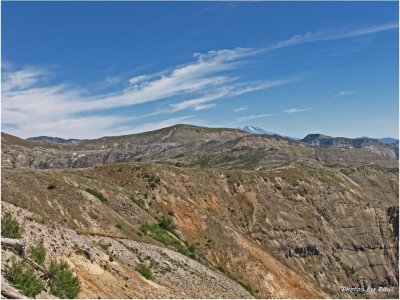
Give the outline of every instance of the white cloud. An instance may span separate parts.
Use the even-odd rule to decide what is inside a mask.
[[[218,88],[215,88],[212,94],[205,95],[201,97],[183,101],[170,105],[170,111],[176,112],[182,110],[191,108],[195,110],[198,105],[221,99],[238,96],[259,90],[263,90],[268,89],[273,87],[287,84],[301,80],[306,77],[302,77],[292,77],[284,79],[275,80],[267,81],[256,81],[250,82],[232,83],[228,85],[224,85]]]
[[[193,110],[197,111],[201,110],[205,110],[216,106],[216,104],[214,103],[210,103],[212,104],[201,104],[195,107],[194,108]]]
[[[7,92],[17,90],[24,90],[29,88],[40,82],[47,74],[43,69],[29,67],[25,69],[12,72],[2,72],[2,91]]]
[[[273,44],[268,47],[264,48],[264,51],[268,51],[281,48],[307,43],[319,41],[324,41],[340,39],[348,38],[352,37],[365,35],[380,32],[390,30],[398,28],[398,22],[392,22],[394,23],[389,23],[377,25],[371,27],[367,27],[353,30],[345,30],[333,32],[320,31],[312,32],[308,32],[304,34],[298,34],[294,35],[288,39],[279,41]]]
[[[257,115],[251,115],[239,118],[238,117],[238,121],[246,121],[255,119],[259,118],[263,118],[273,116],[272,114],[259,114]]]
[[[194,120],[192,116],[181,116],[183,117],[172,118],[155,122],[150,122],[142,124],[141,125],[130,128],[125,132],[118,134],[122,134],[137,133],[155,130],[174,125],[179,123],[186,122],[190,122]]]
[[[118,76],[110,76],[106,77],[106,78],[103,83],[106,86],[112,86],[117,84],[121,82],[122,80],[122,78]]]
[[[354,91],[345,90],[341,91],[336,95],[341,96],[345,96],[357,94],[359,92]]]
[[[121,123],[164,113],[171,113],[190,109],[196,111],[214,107],[216,101],[301,80],[303,77],[256,81],[233,76],[233,72],[245,66],[245,59],[261,52],[303,43],[344,38],[374,33],[397,28],[397,24],[392,23],[340,33],[312,32],[301,35],[295,35],[286,40],[280,41],[269,47],[261,49],[239,48],[212,51],[194,54],[193,61],[167,70],[151,74],[144,74],[128,79],[124,79],[127,87],[118,92],[95,95],[88,90],[63,83],[57,84],[49,84],[51,74],[47,69],[35,67],[29,67],[17,69],[15,65],[9,62],[3,63],[2,82],[2,123],[7,124],[10,129],[10,133],[25,137],[33,135],[54,135],[78,137],[77,135],[91,137],[109,134],[112,128],[122,128],[127,126],[133,130],[135,124],[125,125]],[[111,114],[108,110],[123,107],[164,100],[179,97],[182,101],[170,105],[165,109],[159,109],[153,112],[126,119],[115,113]],[[119,76],[111,76],[105,79],[105,84],[113,85],[123,81]],[[300,112],[299,108],[288,111],[288,113]]]
[[[238,112],[243,111],[249,109],[247,107],[243,106],[241,107],[240,107],[233,109],[234,112]]]
[[[171,105],[166,109],[159,109],[153,112],[130,118],[130,120],[190,109],[197,111],[207,109],[215,106],[214,101],[296,81],[303,78],[295,77],[270,81],[247,81],[231,75],[231,71],[243,66],[242,58],[256,54],[259,50],[240,48],[229,50],[211,51],[207,53],[197,53],[193,62],[153,74],[141,75],[126,80],[128,87],[116,93],[100,94],[90,97],[90,91],[65,84],[47,84],[51,79],[47,70],[38,68],[23,68],[19,70],[4,70],[2,85],[2,122],[9,125],[10,133],[25,137],[33,135],[49,135],[71,136],[84,135],[88,137],[98,136],[109,133],[109,128],[121,128],[123,121],[115,112],[111,114],[107,110],[162,100],[178,96],[186,100]],[[122,80],[119,76],[105,78],[105,83],[112,85]],[[60,120],[69,120],[68,124],[62,128],[55,124],[60,124]],[[95,114],[100,113],[107,116],[89,117]],[[88,130],[89,125],[89,121],[93,121],[92,129]],[[130,128],[134,129],[133,123]],[[86,118],[87,122],[82,121]]]
[[[301,109],[297,108],[290,108],[292,109],[288,109],[283,112],[291,114],[294,113],[298,113],[312,110],[312,108],[305,108]]]

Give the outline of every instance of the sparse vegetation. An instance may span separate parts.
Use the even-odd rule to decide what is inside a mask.
[[[118,223],[117,225],[116,223],[116,227],[120,230],[124,229],[123,228],[123,225]]]
[[[153,189],[159,185],[161,181],[160,177],[155,175],[151,175],[145,171],[143,171],[137,174],[138,179],[139,178],[143,178],[142,179],[146,180],[149,185],[149,187]]]
[[[100,248],[104,250],[104,251],[108,251],[108,250],[111,245],[110,243],[104,243],[100,242],[99,244]]]
[[[52,183],[48,185],[47,189],[51,190],[57,188],[57,185],[56,184],[52,184]]]
[[[226,272],[225,268],[221,265],[222,266],[218,266],[218,270],[222,272],[222,273],[226,273]]]
[[[44,284],[42,280],[38,276],[33,268],[28,265],[23,261],[18,261],[14,258],[12,258],[11,262],[6,268],[6,277],[10,282],[14,286],[24,295],[28,297],[34,297],[40,293],[44,289]]]
[[[167,231],[174,233],[175,229],[174,225],[173,227],[172,219],[168,217],[162,217],[158,224],[160,228],[165,229]]]
[[[154,239],[158,241],[167,246],[171,247],[176,251],[188,256],[194,256],[194,253],[188,250],[187,246],[168,232],[174,233],[175,228],[172,224],[172,220],[163,216],[159,223],[153,224],[145,224],[140,227],[140,231],[151,236]]]
[[[43,239],[40,243],[34,246],[30,246],[29,251],[31,257],[36,263],[43,266],[46,258],[46,250],[43,243]]]
[[[2,218],[1,221],[1,236],[4,237],[17,239],[21,237],[22,230],[18,222],[14,219],[10,213],[5,213]]]
[[[89,188],[87,188],[86,191],[87,192],[98,198],[100,201],[104,203],[107,202],[107,198],[100,192],[95,189]]]
[[[143,263],[139,263],[135,268],[135,270],[139,272],[139,273],[147,279],[149,280],[153,278],[153,274],[151,270],[147,265]]]
[[[193,253],[197,252],[196,251],[196,245],[195,244],[191,244],[188,248],[189,251]]]
[[[50,282],[49,284],[51,293],[56,296],[63,299],[72,299],[77,297],[80,291],[81,286],[79,278],[73,274],[69,267],[67,263],[63,261],[58,261],[52,260],[50,264],[49,270],[50,278]]]
[[[153,189],[153,188],[157,187],[160,183],[160,177],[152,175],[151,175],[148,180],[149,186],[149,187]]]
[[[143,209],[147,209],[145,207],[145,201],[142,199],[138,199],[133,196],[132,197],[131,195],[130,200],[133,202],[138,206]]]
[[[353,277],[351,276],[355,275],[356,271],[355,271],[354,267],[351,267],[342,262],[341,261],[341,265],[346,274],[347,277]]]
[[[341,262],[341,260],[339,256],[333,255],[333,256],[337,262]]]

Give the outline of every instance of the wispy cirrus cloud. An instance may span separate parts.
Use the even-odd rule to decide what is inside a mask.
[[[8,71],[2,73],[2,92],[11,92],[20,90],[24,90],[30,88],[39,83],[48,76],[48,71],[40,68],[28,67],[22,70],[18,70],[11,72],[6,72]]]
[[[193,112],[215,108],[217,101],[303,80],[305,76],[290,76],[278,79],[249,79],[241,76],[239,71],[246,67],[247,58],[272,50],[310,42],[347,38],[380,32],[398,28],[397,23],[389,23],[347,31],[326,32],[320,31],[294,35],[288,39],[279,41],[267,47],[261,48],[240,48],[211,51],[204,53],[195,53],[190,62],[151,74],[141,74],[131,78],[115,75],[104,79],[104,85],[114,86],[113,92],[100,92],[96,94],[91,90],[65,83],[52,83],[51,72],[45,68],[31,66],[17,69],[12,63],[3,64],[2,81],[2,125],[14,134],[24,137],[35,135],[51,135],[67,137],[90,138],[110,134],[119,134],[123,132],[133,132],[139,127],[137,120],[163,114],[172,114],[187,110]],[[158,102],[163,105],[148,113],[130,116],[116,111],[120,108],[129,107],[151,102]],[[150,124],[165,124],[178,119],[169,117]],[[242,121],[256,118],[269,116],[269,114],[242,117]],[[293,108],[284,112],[295,113],[311,109],[301,109]]]
[[[197,108],[205,103],[209,103],[209,102],[230,97],[234,97],[253,92],[291,83],[301,80],[307,77],[303,76],[292,76],[284,79],[274,80],[259,81],[247,82],[233,82],[228,85],[224,85],[218,88],[214,89],[212,94],[208,94],[201,97],[183,101],[170,105],[170,111],[174,112],[186,109],[198,110]]]
[[[251,115],[238,118],[237,120],[241,122],[242,121],[254,120],[255,119],[269,117],[273,116],[273,114],[258,114],[256,115]]]
[[[286,113],[290,114],[303,112],[312,110],[312,108],[290,108],[292,109],[288,109],[283,112]]]
[[[398,22],[391,22],[389,23],[381,24],[367,27],[350,30],[343,29],[338,31],[319,31],[309,32],[302,34],[296,34],[287,39],[276,42],[264,48],[264,51],[269,51],[281,48],[302,44],[320,41],[325,41],[341,39],[349,38],[359,36],[381,32],[391,30],[398,28]]]
[[[337,95],[338,96],[347,96],[357,94],[359,93],[355,91],[346,90],[342,90],[344,91],[340,91]]]
[[[146,74],[127,79],[127,88],[117,93],[90,96],[90,91],[65,84],[45,84],[49,75],[46,69],[34,68],[27,68],[16,71],[4,70],[2,81],[2,96],[3,100],[2,111],[3,124],[15,134],[24,137],[47,134],[81,138],[99,136],[110,133],[121,134],[118,130],[125,130],[126,124],[130,123],[130,132],[136,131],[135,120],[164,113],[172,113],[184,110],[199,111],[216,107],[214,101],[280,85],[296,81],[300,77],[293,77],[276,80],[268,80],[246,81],[230,75],[229,71],[236,69],[243,65],[242,58],[256,54],[259,50],[240,48],[230,50],[211,51],[204,54],[198,53],[194,55],[195,61],[169,70],[151,74]],[[178,95],[190,98],[170,105],[165,109],[160,109],[146,115],[127,117],[122,117],[116,114],[107,113],[108,110],[126,106],[130,106],[167,99]],[[120,77],[109,77],[104,81],[110,84],[114,84],[120,81]],[[106,113],[93,117],[92,113]],[[62,125],[60,120],[64,120]]]
[[[217,105],[214,103],[210,103],[212,104],[203,104],[197,105],[194,109],[195,111],[198,110],[196,111],[200,110],[204,110],[215,107]]]
[[[248,107],[244,106],[240,106],[242,107],[238,107],[232,110],[235,112],[238,112],[243,111],[248,109]]]
[[[104,85],[109,86],[115,85],[121,82],[122,80],[122,78],[118,76],[108,76],[108,78],[107,76],[103,82]]]
[[[16,134],[23,137],[45,134],[81,137],[87,137],[100,136],[108,133],[113,128],[123,128],[125,123],[131,123],[131,130],[135,131],[134,121],[138,119],[164,113],[172,113],[184,110],[198,111],[216,107],[214,101],[280,85],[298,80],[298,78],[289,78],[271,81],[267,80],[253,80],[247,81],[231,74],[231,70],[236,70],[244,65],[243,58],[257,54],[259,49],[237,48],[229,50],[221,50],[194,54],[194,61],[152,74],[144,74],[125,80],[125,87],[118,92],[91,95],[91,91],[64,83],[56,84],[50,84],[50,73],[44,68],[36,68],[4,69],[2,79],[2,122]],[[176,97],[185,99],[145,115],[127,117],[116,114],[114,109],[169,99]],[[115,76],[106,78],[105,82],[111,85],[121,82],[121,77]],[[88,121],[92,121],[96,129],[87,130]],[[54,124],[60,124],[60,120],[68,120],[62,129]]]

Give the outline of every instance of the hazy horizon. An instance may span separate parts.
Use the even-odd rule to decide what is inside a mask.
[[[200,126],[195,124],[185,123],[178,123],[176,124],[159,128],[146,131],[134,132],[125,134],[117,135],[107,135],[110,136],[118,136],[134,134],[138,134],[155,131],[161,129],[172,127],[178,125],[184,125],[201,127],[210,128],[214,128],[216,129],[221,128],[238,129],[243,130],[244,127],[252,127],[264,130],[268,132],[268,133],[280,135],[286,137],[300,139],[312,134],[319,134],[329,136],[329,135],[319,132],[311,132],[303,136],[287,136],[283,135],[278,132],[270,132],[264,128],[256,126],[250,125],[246,125],[238,127],[218,127],[204,126]],[[398,138],[390,136],[377,137],[367,136],[333,136],[331,137],[348,138],[354,139],[359,138],[363,138],[382,139],[389,138],[398,139]],[[72,136],[55,136],[43,135],[34,136],[24,137],[24,139],[42,137],[59,138],[67,140],[70,139],[78,139]],[[91,137],[82,139],[82,140],[86,139],[90,140],[91,139],[96,139],[101,138],[107,136],[99,136],[95,137]],[[7,134],[12,134],[5,131],[1,131]],[[21,138],[23,137],[17,136]]]

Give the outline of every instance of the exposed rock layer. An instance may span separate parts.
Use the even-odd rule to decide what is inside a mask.
[[[340,143],[332,146],[310,145],[304,142],[295,142],[278,136],[252,135],[233,129],[211,129],[179,125],[144,134],[84,141],[74,144],[61,144],[27,141],[2,133],[2,190],[3,210],[11,212],[24,226],[24,238],[29,243],[45,235],[65,237],[46,242],[46,248],[55,255],[65,257],[83,280],[82,297],[100,297],[243,298],[278,298],[365,297],[365,294],[351,294],[340,291],[342,286],[382,286],[395,288],[391,293],[382,292],[370,297],[394,297],[398,291],[398,163],[395,150],[371,142],[357,146]],[[143,224],[157,224],[162,217],[170,218],[176,230],[165,234],[180,247],[164,246],[161,239],[139,230]],[[154,280],[145,280],[134,268],[143,259],[154,270]],[[103,202],[88,192],[88,188],[99,191],[106,198]],[[100,244],[111,244],[106,252]],[[116,261],[109,262],[110,252]],[[6,256],[12,255],[7,251],[3,251]]]

